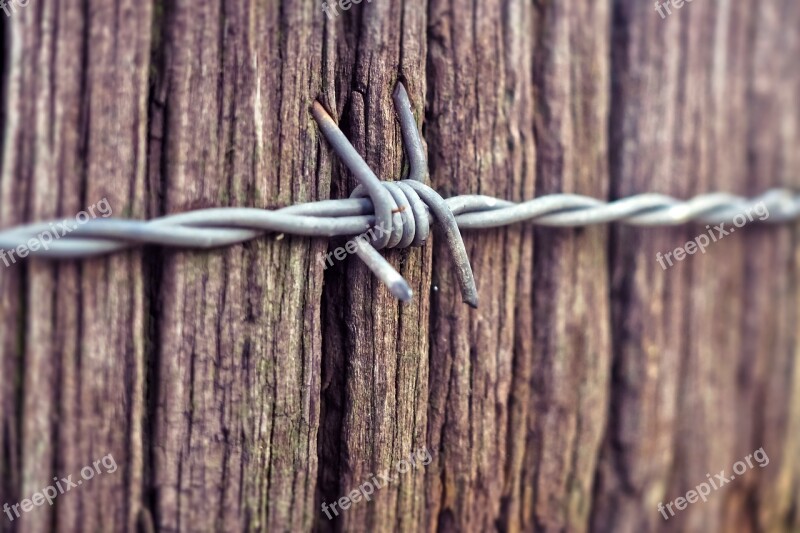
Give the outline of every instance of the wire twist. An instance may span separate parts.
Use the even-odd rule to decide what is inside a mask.
[[[381,182],[347,139],[320,103],[313,103],[312,113],[327,141],[360,183],[349,199],[317,201],[273,210],[234,207],[203,209],[149,220],[95,219],[76,226],[46,246],[28,250],[32,256],[55,259],[84,258],[117,252],[134,246],[149,245],[182,248],[207,249],[232,245],[255,239],[267,231],[312,237],[355,236],[377,228],[373,244],[364,238],[356,238],[356,253],[399,300],[408,301],[414,294],[406,281],[377,250],[424,245],[428,238],[431,224],[436,222],[443,231],[452,256],[464,301],[477,308],[478,298],[472,271],[459,229],[485,229],[529,221],[542,226],[571,227],[618,222],[636,226],[675,226],[693,221],[718,225],[735,222],[737,218],[747,216],[749,221],[773,223],[787,222],[800,218],[800,195],[788,189],[772,189],[757,197],[749,199],[725,193],[710,193],[682,201],[666,195],[648,193],[608,202],[576,194],[553,194],[518,203],[481,195],[463,195],[444,199],[426,184],[428,169],[424,147],[405,88],[399,82],[393,96],[399,119],[409,168],[407,179],[397,182]],[[54,229],[55,224],[64,225],[63,221],[44,221],[0,231],[0,250],[17,248]]]

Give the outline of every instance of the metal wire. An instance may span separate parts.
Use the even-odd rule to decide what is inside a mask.
[[[661,194],[642,194],[609,202],[574,194],[553,194],[518,203],[481,195],[463,195],[444,199],[424,183],[428,175],[424,146],[404,86],[398,83],[394,98],[410,168],[407,179],[397,182],[381,182],[350,143],[320,103],[314,103],[312,113],[328,142],[360,183],[349,199],[319,201],[270,210],[251,208],[214,208],[161,217],[147,221],[101,218],[70,225],[71,231],[60,236],[56,224],[63,225],[63,220],[39,222],[0,231],[0,251],[25,246],[45,233],[58,236],[44,247],[27,249],[31,256],[55,259],[89,257],[113,253],[136,246],[151,245],[180,248],[207,249],[233,245],[254,239],[267,232],[313,237],[373,235],[372,244],[363,236],[357,239],[356,253],[397,298],[406,301],[414,296],[410,286],[376,249],[425,245],[433,222],[441,226],[452,255],[464,302],[476,308],[478,303],[477,291],[460,229],[485,229],[526,222],[544,226],[571,227],[618,222],[636,226],[677,226],[693,221],[717,226],[744,220],[762,223],[779,223],[800,219],[800,195],[788,189],[772,189],[752,199],[724,193],[705,194],[683,201]]]

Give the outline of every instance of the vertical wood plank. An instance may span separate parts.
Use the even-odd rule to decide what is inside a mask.
[[[75,529],[104,530],[127,527],[130,532],[136,529],[143,508],[146,401],[145,381],[146,357],[146,297],[142,252],[136,251],[81,264],[80,307],[76,310],[72,301],[56,311],[68,325],[74,319],[79,329],[71,329],[65,336],[66,346],[78,346],[73,359],[67,350],[64,355],[59,433],[59,471],[72,472],[112,455],[118,471],[107,474],[108,460],[101,466],[102,476],[80,486],[80,500],[59,507],[57,527],[66,531]],[[53,60],[67,72],[83,60],[85,67],[81,86],[69,87],[70,99],[83,98],[82,114],[85,121],[81,150],[85,158],[84,177],[70,171],[69,160],[55,169],[74,180],[69,186],[83,193],[81,211],[103,201],[117,217],[146,218],[147,106],[153,5],[132,0],[105,1],[95,0],[84,7],[85,56],[78,58],[66,47]],[[56,114],[76,112],[56,107]],[[80,26],[67,19],[63,24]]]
[[[598,227],[575,230],[542,229],[535,232],[533,301],[535,341],[532,388],[533,409],[529,423],[531,434],[527,458],[527,474],[533,478],[530,510],[523,523],[525,531],[535,527],[547,531],[584,531],[588,529],[596,460],[606,422],[611,354],[608,293],[607,228]],[[607,132],[610,78],[608,31],[610,11],[607,3],[575,3],[543,2],[537,11],[536,26],[539,35],[534,72],[536,86],[537,194],[576,193],[599,198],[608,197]]]
[[[157,380],[152,481],[156,487],[157,527],[171,530],[310,529],[316,477],[321,345],[319,314],[322,270],[313,262],[323,242],[272,236],[243,245],[209,253],[164,253],[160,295],[155,312],[158,319]],[[163,23],[164,43],[157,90],[160,123],[153,124],[153,135],[162,137],[155,148],[162,158],[151,170],[151,177],[164,191],[164,210],[170,214],[197,207],[222,205],[276,207],[327,196],[327,175],[319,169],[317,135],[307,107],[320,91],[322,14],[310,3],[286,5],[242,2],[178,2],[165,8]]]
[[[24,312],[25,326],[10,324],[2,358],[13,379],[12,396],[4,396],[3,411],[20,415],[3,422],[4,432],[17,442],[5,442],[12,471],[2,484],[12,483],[8,503],[18,502],[68,474],[82,484],[68,498],[64,495],[57,506],[38,509],[18,521],[18,530],[74,529],[79,522],[91,530],[115,526],[132,530],[140,509],[144,407],[144,367],[143,280],[139,253],[83,263],[50,264],[32,261],[21,270],[17,267],[2,273],[4,298],[18,301],[4,307],[4,320],[12,320]],[[85,6],[44,1],[34,7],[18,5],[10,20],[12,50],[9,65],[8,109],[3,170],[4,226],[25,220],[45,220],[61,216],[73,221],[78,213],[104,199],[120,214],[143,217],[145,135],[150,16],[149,5],[139,6],[129,2],[89,2]],[[117,471],[83,482],[79,470],[110,454],[118,464]],[[124,17],[128,25],[117,24]]]
[[[345,510],[319,512],[321,529],[385,531],[415,529],[421,524],[425,506],[422,490],[425,465],[400,474],[396,469],[400,461],[425,449],[426,403],[428,395],[428,326],[430,283],[430,248],[387,251],[386,256],[412,285],[414,300],[405,305],[395,300],[382,284],[354,257],[326,270],[328,325],[326,335],[326,382],[321,461],[327,465],[320,474],[321,502],[329,505],[375,477],[381,485],[371,502],[362,501]],[[365,2],[326,21],[336,52],[336,93],[326,92],[323,99],[359,152],[379,177],[387,181],[401,180],[404,169],[401,135],[391,96],[399,79],[404,79],[418,123],[422,123],[426,86],[424,71],[426,19],[423,2]],[[334,197],[347,197],[356,184],[337,160],[334,164]],[[382,472],[396,479],[390,483],[379,479]]]
[[[430,446],[440,452],[427,472],[428,530],[486,530],[498,527],[516,530],[525,527],[522,516],[529,503],[529,479],[523,469],[529,435],[526,422],[533,408],[529,380],[533,363],[532,276],[533,241],[531,228],[518,227],[467,233],[466,239],[480,294],[480,307],[473,312],[460,303],[447,252],[437,245],[434,262],[434,284],[439,288],[432,299],[431,350],[431,388],[429,432]],[[534,60],[538,36],[535,18],[537,6],[520,2],[459,3],[431,2],[429,76],[431,87],[429,110],[432,177],[435,188],[445,195],[480,193],[520,200],[533,197],[536,165]]]
[[[612,288],[615,350],[610,424],[598,476],[593,527],[623,531],[694,529],[755,530],[766,525],[781,530],[790,516],[790,498],[771,504],[759,504],[764,495],[758,487],[781,481],[785,490],[794,475],[792,461],[782,461],[787,439],[769,437],[789,423],[792,392],[796,387],[794,336],[787,325],[794,315],[789,305],[797,296],[793,289],[790,227],[744,228],[674,266],[660,266],[656,254],[671,252],[709,229],[697,224],[678,229],[636,230],[622,227],[614,231]],[[662,19],[646,5],[621,1],[614,3],[611,144],[612,187],[616,198],[652,190],[684,198],[713,190],[754,195],[770,187],[797,184],[789,175],[797,168],[783,147],[796,142],[797,103],[786,96],[797,88],[780,75],[777,66],[788,60],[782,39],[766,37],[789,20],[796,20],[796,9],[787,2],[692,4]],[[709,501],[663,517],[658,509],[724,469],[730,477],[732,465],[764,445],[773,466],[756,470],[709,497]],[[782,399],[766,408],[764,395]],[[774,442],[771,454],[767,441]]]
[[[800,481],[800,371],[797,303],[800,299],[798,290],[797,229],[796,225],[778,230],[763,227],[745,235],[745,279],[743,294],[742,342],[738,347],[738,382],[736,410],[737,459],[762,447],[769,457],[769,464],[748,474],[732,486],[723,508],[722,526],[732,531],[746,523],[753,531],[796,530],[800,525],[798,488]],[[746,28],[750,36],[747,70],[747,165],[746,192],[753,194],[770,187],[800,188],[800,71],[797,67],[800,43],[786,28],[800,28],[800,6],[793,2],[774,1],[761,4],[747,19]]]

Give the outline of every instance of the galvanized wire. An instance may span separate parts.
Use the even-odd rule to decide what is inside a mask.
[[[526,222],[544,226],[575,227],[616,222],[637,226],[673,226],[694,222],[711,225],[739,222],[779,223],[800,219],[800,195],[788,189],[772,189],[753,199],[722,193],[705,194],[683,201],[661,194],[641,194],[609,202],[576,194],[553,194],[518,203],[482,195],[463,195],[444,199],[424,183],[428,173],[423,144],[404,87],[399,83],[394,96],[410,166],[408,179],[397,182],[380,182],[319,102],[314,104],[312,113],[329,143],[361,184],[349,199],[329,200],[300,204],[274,210],[235,207],[203,209],[144,221],[101,218],[89,220],[82,224],[66,222],[72,230],[60,237],[55,226],[64,220],[38,222],[0,231],[0,250],[12,250],[37,240],[46,232],[58,236],[45,247],[27,250],[31,256],[56,259],[89,257],[113,253],[136,246],[153,245],[177,248],[208,249],[243,243],[269,232],[309,237],[357,236],[370,232],[371,239],[357,238],[356,253],[400,300],[409,300],[413,294],[408,283],[375,249],[425,245],[432,222],[442,227],[453,258],[464,302],[476,307],[478,299],[471,268],[459,230],[491,228]]]

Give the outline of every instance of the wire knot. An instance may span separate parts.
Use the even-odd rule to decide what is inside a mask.
[[[429,208],[412,187],[406,180],[398,182],[381,182],[381,186],[390,193],[392,202],[390,214],[391,227],[387,226],[385,221],[377,223],[372,227],[379,233],[372,239],[377,249],[390,248],[406,248],[410,246],[418,247],[425,245],[430,233],[430,217]],[[370,198],[375,203],[364,185],[358,185],[351,194],[350,198]],[[378,242],[383,235],[387,237]]]
[[[351,198],[369,198],[372,202],[375,218],[374,246],[365,239],[357,239],[356,253],[365,263],[387,286],[395,297],[406,302],[413,297],[413,292],[408,283],[376,250],[386,248],[405,248],[409,246],[421,246],[426,242],[430,231],[430,215],[445,231],[446,239],[456,267],[463,300],[473,307],[477,307],[478,299],[474,278],[465,247],[452,210],[441,196],[423,182],[428,175],[427,161],[421,135],[415,121],[407,93],[402,83],[398,82],[393,96],[400,123],[406,155],[409,161],[409,178],[398,182],[381,182],[319,102],[313,104],[312,113],[323,134],[339,157],[360,183],[352,193]]]

